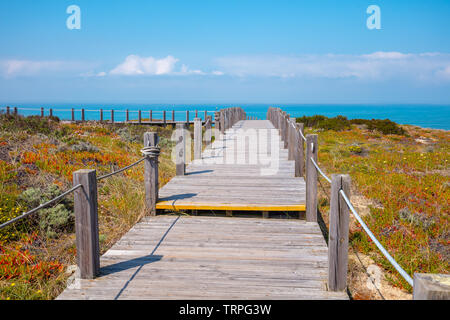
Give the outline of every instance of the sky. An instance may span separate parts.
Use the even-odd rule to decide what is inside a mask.
[[[250,103],[345,103],[450,104],[450,0],[343,1],[319,0],[299,1],[203,0],[155,1],[47,0],[33,1],[0,1],[0,103]],[[377,5],[380,11],[380,29],[368,29],[367,21],[374,12],[366,13],[370,5]],[[73,20],[67,10],[73,4],[80,8],[80,19]],[[80,28],[68,29],[67,19],[71,25],[80,20]]]

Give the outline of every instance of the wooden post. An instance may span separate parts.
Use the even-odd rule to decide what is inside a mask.
[[[41,117],[44,117],[44,108],[43,107],[39,108],[41,109]]]
[[[415,273],[414,275],[413,296],[413,300],[450,300],[450,274],[433,274]]]
[[[111,110],[111,123],[114,123],[114,110]]]
[[[205,122],[208,116],[207,111],[207,110],[205,110],[204,113],[204,120]]]
[[[346,289],[347,283],[348,259],[349,223],[349,209],[343,198],[339,193],[342,188],[346,195],[350,200],[350,187],[351,181],[349,175],[340,175],[332,174],[330,210],[329,219],[329,230],[328,253],[329,257],[328,276],[328,289],[331,291],[342,291]]]
[[[195,118],[198,118],[198,110],[195,110]]]
[[[317,164],[317,157],[318,145],[317,143],[318,139],[318,135],[307,135],[306,138],[307,151],[306,152],[306,220],[312,222],[317,222],[317,185],[318,181],[317,170],[311,161],[311,156]]]
[[[175,149],[176,147],[176,175],[185,175],[185,163],[186,161],[185,156],[186,152],[185,137],[185,126],[187,126],[183,123],[177,123],[176,128],[176,138],[177,136],[176,144]]]
[[[295,118],[291,118],[288,122],[288,160],[295,160],[296,158],[295,159],[296,153],[295,155],[296,142],[295,135],[296,133]]]
[[[165,128],[166,126],[166,110],[164,110],[163,113],[163,122]]]
[[[172,122],[175,122],[175,112],[176,111],[172,110]]]
[[[72,122],[75,122],[75,112],[73,107],[71,110],[71,118]]]
[[[82,116],[81,119],[82,117],[82,122],[86,121],[85,120],[85,110],[84,109],[80,110],[82,111]]]
[[[6,108],[6,114],[9,115],[10,113],[10,108],[8,105]],[[41,107],[41,109],[42,109],[42,108]]]
[[[202,120],[199,118],[195,118],[194,121],[194,160],[197,159],[201,159],[202,147]]]
[[[149,118],[150,124],[153,120],[152,113],[152,110],[150,110],[149,113]]]
[[[92,279],[98,275],[100,269],[99,254],[98,225],[97,184],[96,170],[82,169],[73,173],[73,185],[81,184],[83,186],[74,191],[74,204],[77,254],[77,263],[80,273],[81,279]]]
[[[156,215],[156,204],[158,200],[159,181],[158,180],[158,157],[153,157],[147,156],[144,162],[144,177],[145,191],[146,209],[147,213],[153,216]],[[153,132],[145,132],[144,135],[144,147],[153,146],[157,146],[159,139],[157,133]]]
[[[18,114],[18,110],[17,107],[14,107],[14,115],[17,115]],[[50,108],[50,110],[51,110],[51,109]]]
[[[49,116],[52,117],[53,117],[53,111],[51,107],[49,110]],[[15,107],[14,113],[17,114],[17,110]]]
[[[129,111],[130,110],[126,109],[126,122],[129,122]]]
[[[141,124],[142,122],[142,114],[140,109],[138,112],[138,123]]]
[[[296,123],[295,135],[294,136],[295,152],[294,150],[295,156],[295,176],[298,177],[303,177],[304,175],[304,141],[300,134],[301,131],[303,134],[303,127],[304,127],[303,123]]]
[[[220,112],[220,118],[219,116],[220,122],[220,130],[221,134],[224,134],[226,128],[225,127],[225,113],[222,109]]]
[[[212,138],[212,116],[206,116],[205,121],[205,145],[208,146],[211,144]]]
[[[103,122],[103,109],[100,109],[100,121]]]
[[[190,124],[189,121],[189,112],[190,111],[186,110],[186,121],[187,127],[188,129]]]

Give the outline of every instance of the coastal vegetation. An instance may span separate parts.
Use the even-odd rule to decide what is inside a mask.
[[[446,131],[400,125],[388,120],[350,120],[341,116],[333,118],[315,116],[296,119],[305,123],[305,134],[314,133],[319,135],[319,164],[327,174],[348,173],[352,178],[352,201],[374,234],[407,272],[448,273],[450,256],[449,243],[450,182],[449,173],[450,133]],[[175,175],[175,167],[170,158],[173,144],[170,139],[172,132],[171,127],[99,123],[67,123],[53,117],[28,117],[0,114],[0,223],[7,221],[44,202],[72,186],[72,172],[82,168],[94,168],[99,176],[133,163],[141,157],[142,139],[144,131],[157,131],[160,137],[159,179],[161,187]],[[68,197],[22,221],[0,231],[0,299],[53,299],[64,289],[75,264],[76,253],[72,196]],[[109,248],[144,215],[143,165],[139,165],[98,183],[99,219],[101,254]],[[385,271],[386,278],[394,286],[410,292],[410,287],[380,253],[356,221],[352,219],[350,229],[351,249],[368,256]],[[326,223],[329,207],[329,185],[320,177],[320,209]]]
[[[329,176],[333,173],[346,173],[352,177],[352,202],[374,234],[402,267],[412,276],[414,272],[433,273],[449,273],[450,251],[449,215],[450,209],[450,135],[448,131],[427,129],[411,126],[400,126],[388,120],[348,120],[344,117],[328,118],[321,116],[301,118],[297,120],[306,124],[305,134],[316,133],[319,138],[319,164]],[[367,255],[386,271],[385,276],[392,285],[411,292],[411,288],[379,251],[355,219],[351,216],[350,237],[351,249]],[[320,209],[327,223],[329,206],[329,184],[320,176]]]
[[[72,175],[74,171],[84,168],[96,169],[98,176],[128,165],[138,160],[141,156],[143,133],[147,131],[155,131],[159,133],[161,149],[159,179],[162,186],[176,173],[170,158],[172,143],[170,139],[172,132],[171,128],[130,125],[113,125],[96,122],[73,124],[61,122],[57,117],[28,117],[0,114],[0,223],[5,222],[49,200],[72,186]],[[68,267],[76,263],[76,253],[74,229],[73,196],[69,195],[57,203],[0,231],[0,299],[53,299],[66,287],[66,281],[74,269]],[[99,225],[101,253],[103,253],[139,220],[144,214],[144,199],[143,166],[138,165],[122,173],[101,181],[98,186],[99,200]]]

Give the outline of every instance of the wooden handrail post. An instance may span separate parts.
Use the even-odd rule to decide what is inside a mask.
[[[150,124],[153,120],[152,113],[152,110],[150,110],[149,113],[149,118]]]
[[[186,145],[185,141],[186,139],[185,134],[185,130],[186,124],[182,123],[177,123],[176,128],[176,144],[175,149],[176,147],[176,175],[185,175],[186,151]]]
[[[195,118],[194,121],[194,160],[197,159],[201,159],[202,147],[202,120],[199,118]]]
[[[111,110],[111,123],[114,123],[114,110]]]
[[[414,273],[413,294],[413,300],[450,300],[450,274],[434,274]]]
[[[297,144],[296,135],[296,128],[295,123],[296,119],[291,117],[288,121],[288,160],[296,160],[295,156],[295,149]]]
[[[100,121],[103,122],[103,109],[100,109]]]
[[[215,120],[214,127],[214,134],[215,140],[218,140],[220,136],[220,112],[217,112],[217,110],[214,114],[214,122]]]
[[[129,111],[130,110],[126,109],[126,122],[129,122]]]
[[[144,162],[144,177],[145,191],[146,209],[147,213],[153,216],[156,215],[156,204],[158,200],[158,193],[159,187],[158,174],[159,176],[158,167],[158,157],[153,157],[147,156]],[[158,134],[154,132],[145,132],[144,135],[144,147],[153,146],[157,146],[159,139]]]
[[[165,128],[166,126],[166,121],[167,123],[166,118],[166,110],[164,110],[163,113],[163,122]]]
[[[348,257],[349,227],[349,208],[340,194],[341,188],[350,200],[350,188],[351,180],[349,175],[340,175],[332,174],[331,191],[331,195],[329,221],[329,233],[328,250],[329,256],[328,277],[328,289],[331,291],[342,291],[346,289],[347,285]]]
[[[73,185],[81,184],[83,186],[74,191],[74,204],[77,254],[77,263],[80,273],[81,279],[94,279],[98,274],[100,269],[99,254],[98,215],[97,192],[97,185],[96,170],[83,169],[73,172]]]
[[[306,156],[306,220],[312,222],[317,222],[317,188],[318,178],[317,171],[310,159],[313,158],[317,164],[318,144],[318,137],[316,134],[306,135],[306,143],[307,147]]]
[[[220,112],[220,118],[219,116],[220,122],[220,133],[223,134],[224,134],[226,128],[225,127],[225,113],[222,109]]]
[[[204,113],[204,120],[206,123],[207,116],[208,118],[207,110],[205,110]]]
[[[142,114],[141,110],[138,110],[138,123],[141,124],[142,122]]]
[[[82,118],[81,116],[82,120],[80,121],[84,122],[85,120],[85,110],[84,109],[80,110],[82,111]]]
[[[208,114],[205,119],[205,145],[208,146],[211,144],[212,138],[212,126],[211,128],[212,122],[212,116],[208,116]]]
[[[190,125],[189,120],[189,112],[190,111],[186,110],[186,120],[187,128],[189,128],[189,123]]]
[[[74,122],[75,122],[75,113],[74,108],[71,108],[71,121]]]
[[[53,111],[51,107],[49,110],[49,116],[52,117],[53,117]],[[14,114],[17,114],[17,109],[15,106]]]
[[[296,123],[295,136],[295,142],[294,142],[296,147],[295,150],[295,176],[298,177],[303,177],[304,175],[304,141],[300,134],[301,131],[303,133],[304,124],[302,123]]]
[[[6,114],[9,115],[10,113],[10,107],[8,106],[6,106]]]
[[[43,107],[39,108],[41,109],[41,117],[44,117],[44,108]]]
[[[172,110],[172,122],[175,122],[175,112],[176,111]]]

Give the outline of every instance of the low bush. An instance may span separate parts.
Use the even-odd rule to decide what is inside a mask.
[[[351,129],[352,124],[362,125],[366,125],[368,130],[372,131],[376,131],[385,135],[390,134],[403,135],[407,135],[406,131],[394,122],[388,119],[381,120],[379,119],[352,119],[350,120],[343,116],[339,115],[335,117],[331,118],[321,115],[315,115],[313,116],[304,116],[296,119],[296,122],[303,123],[306,127],[317,128],[326,130],[339,131],[347,130]]]

